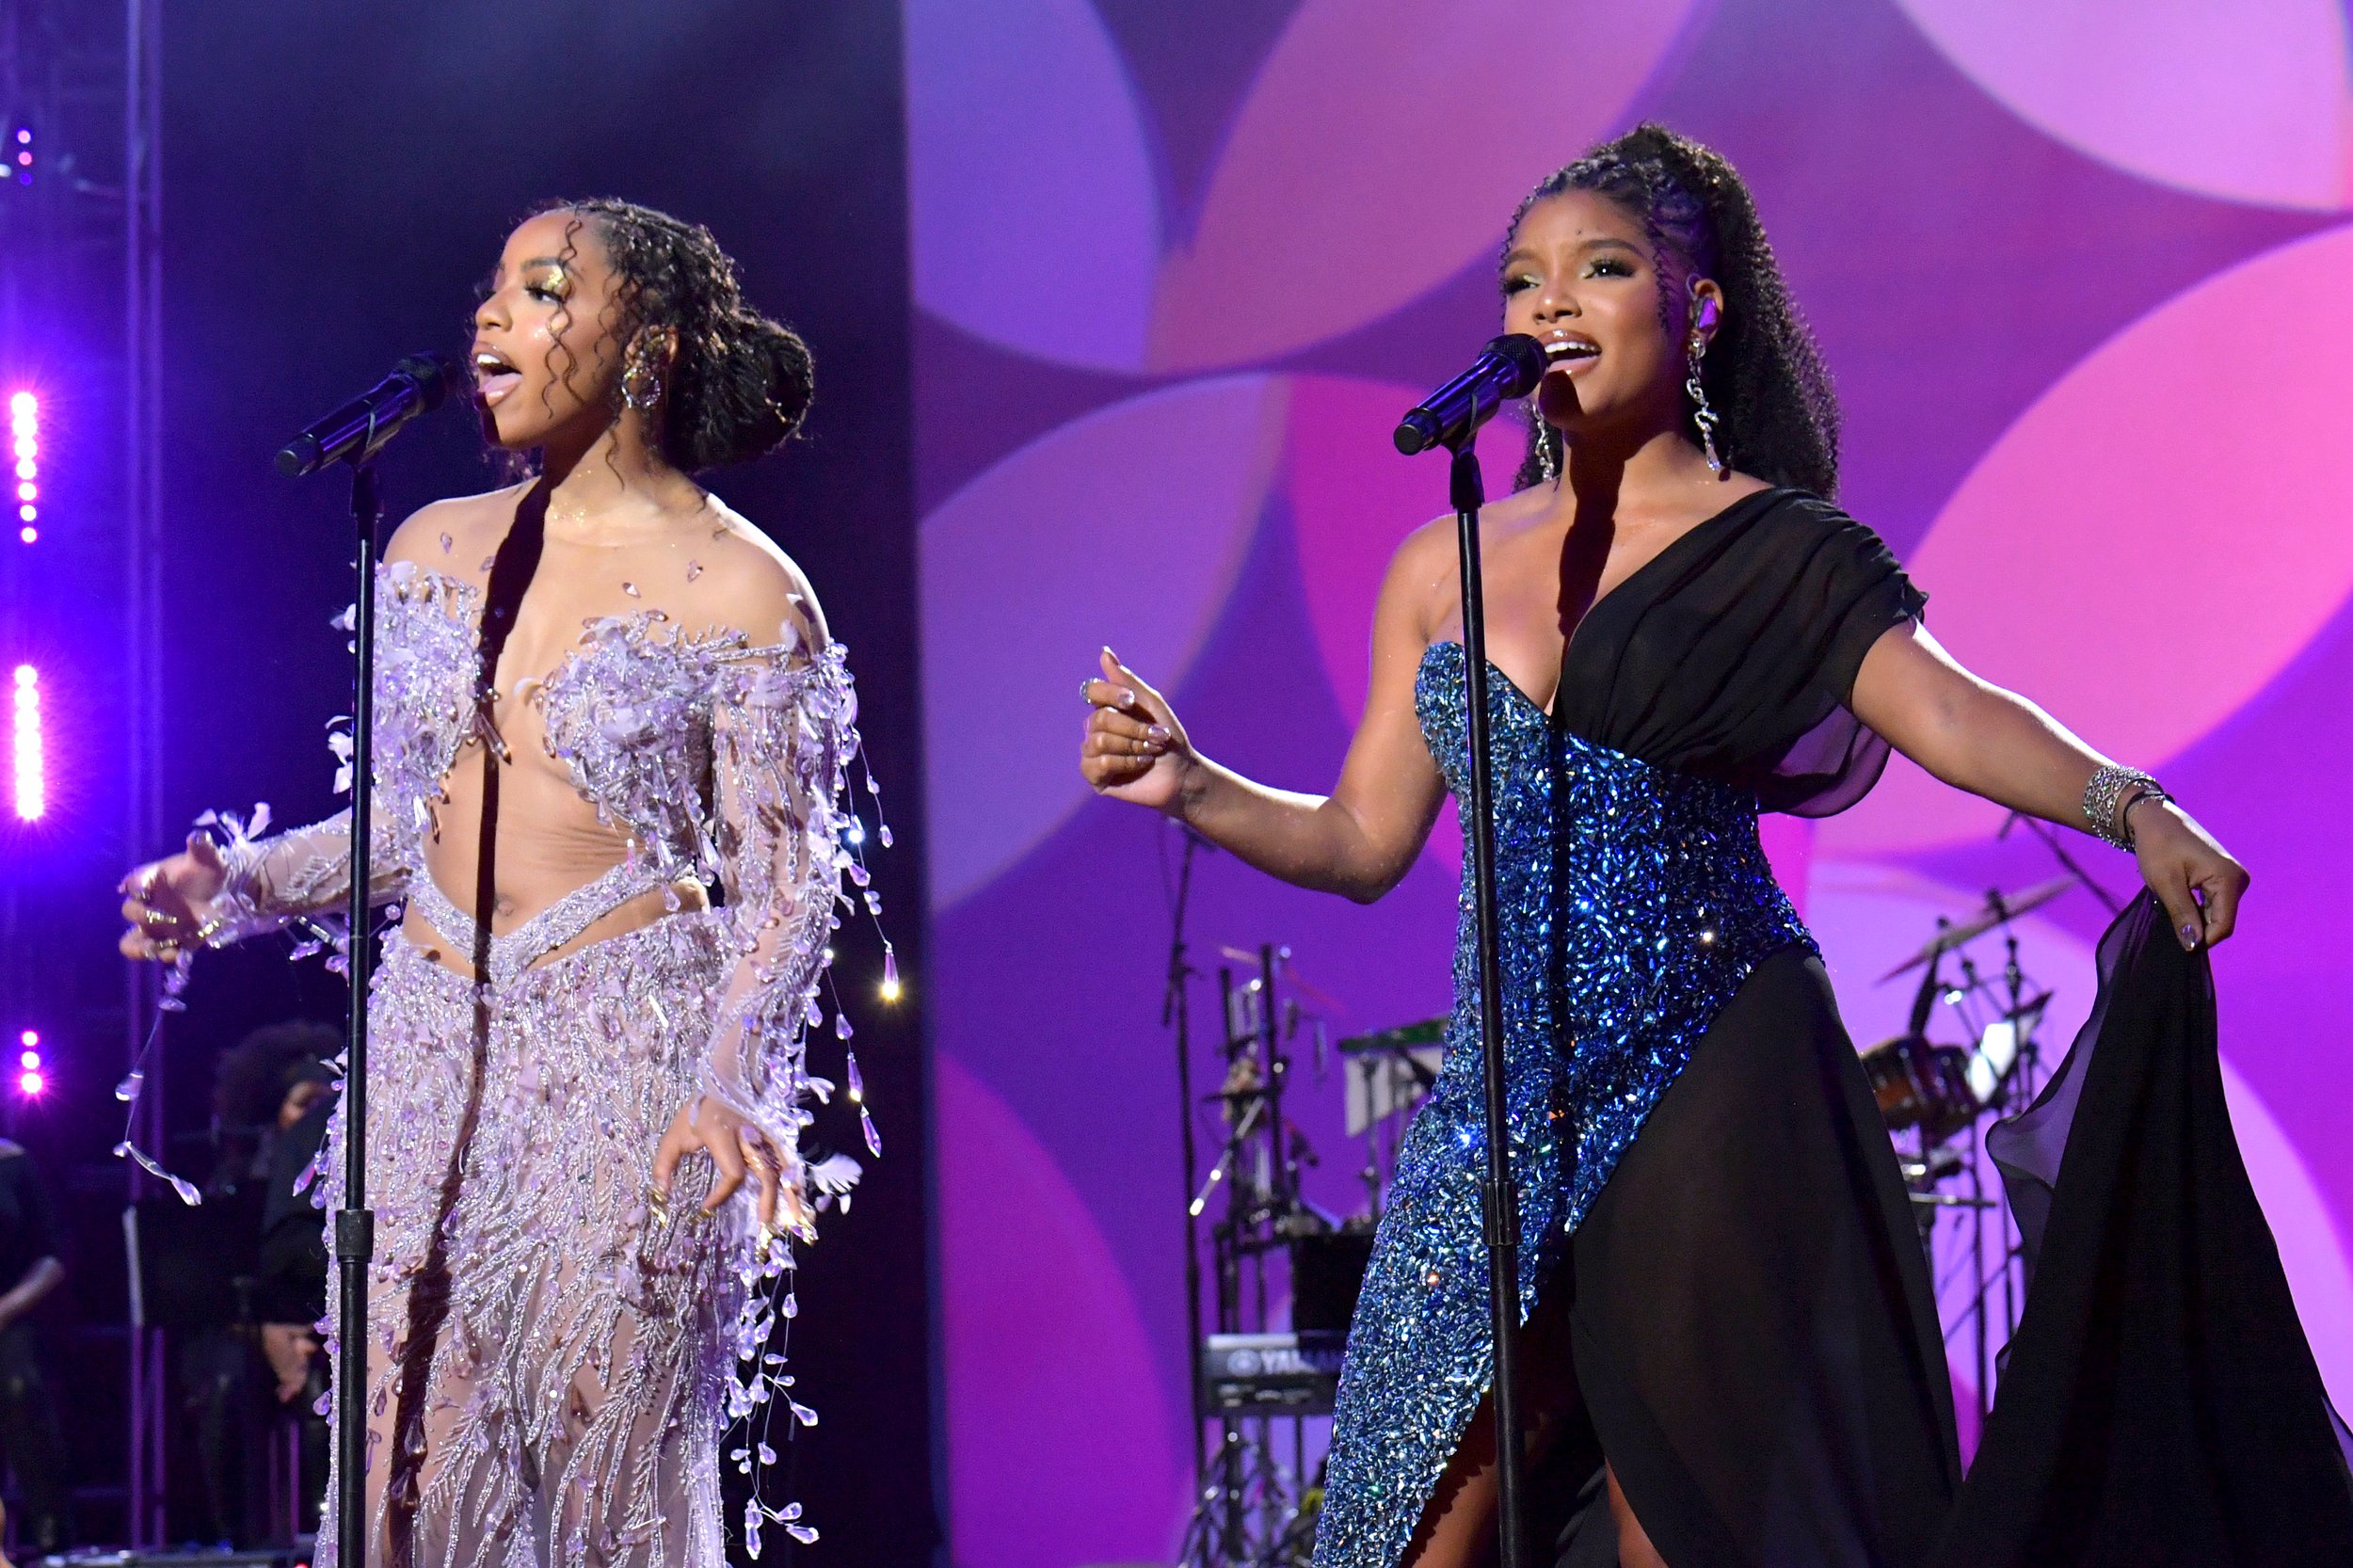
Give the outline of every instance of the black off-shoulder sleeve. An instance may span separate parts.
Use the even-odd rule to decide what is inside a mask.
[[[1847,707],[1860,665],[1872,646],[1890,630],[1919,618],[1927,601],[1877,535],[1830,504],[1804,492],[1784,489],[1752,495],[1694,528],[1595,605],[1568,646],[1555,718],[1583,738],[1668,767],[1719,778],[1754,791],[1765,808],[1808,816],[1832,815],[1865,794],[1883,768],[1889,747]]]
[[[1848,703],[1864,657],[1888,630],[1922,619],[1927,598],[1911,581],[1885,544],[1867,526],[1841,517],[1816,557],[1825,580],[1824,598],[1830,602],[1821,659],[1815,680],[1818,691],[1839,705]]]

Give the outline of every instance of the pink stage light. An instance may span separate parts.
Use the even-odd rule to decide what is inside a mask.
[[[14,813],[21,822],[39,821],[46,812],[46,783],[39,671],[29,664],[17,665],[14,676],[11,757]]]
[[[8,400],[10,444],[17,482],[18,514],[21,523],[20,541],[27,545],[37,542],[39,509],[40,408],[38,395],[27,390],[13,392]]]
[[[26,1070],[18,1078],[18,1086],[23,1095],[28,1097],[37,1097],[44,1092],[47,1084],[43,1074],[37,1070]]]

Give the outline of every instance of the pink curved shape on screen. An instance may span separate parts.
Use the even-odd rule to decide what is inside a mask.
[[[2345,601],[2353,575],[2353,462],[2348,462],[2344,411],[2353,392],[2352,226],[2280,248],[2206,280],[2143,317],[2086,359],[2023,414],[1961,485],[1908,566],[1929,597],[1929,625],[1957,657],[1988,679],[2029,695],[2103,751],[2153,770],[2234,712],[2293,659]],[[2001,808],[1942,786],[1899,758],[1865,803],[1823,825],[1823,852],[1843,856],[1887,853],[1982,836],[1999,824]]]
[[[935,1056],[940,1255],[952,1560],[963,1568],[1071,1568],[1077,1564],[1165,1560],[1172,1512],[1191,1484],[1191,1464],[1171,1441],[1184,1418],[1163,1400],[1142,1318],[1128,1284],[1077,1191],[1016,1114],[952,1054]]]
[[[1353,726],[1365,702],[1374,607],[1390,559],[1408,535],[1422,524],[1449,518],[1446,458],[1442,453],[1408,459],[1398,455],[1390,438],[1398,421],[1427,390],[1345,376],[1292,376],[1286,437],[1286,488],[1296,529],[1304,592],[1324,670],[1339,710]],[[1489,494],[1507,495],[1527,442],[1525,424],[1509,409],[1480,433],[1479,449]]]
[[[1177,385],[1097,411],[1048,434],[980,475],[925,520],[919,541],[932,905],[943,910],[998,875],[1090,797],[1077,768],[1085,711],[1079,691],[1106,642],[1143,678],[1172,693],[1206,640],[1235,580],[1272,481],[1284,430],[1284,387],[1274,377],[1245,376]]]
[[[1353,728],[1362,712],[1367,691],[1373,611],[1391,555],[1415,528],[1447,514],[1447,461],[1442,454],[1406,459],[1397,454],[1390,436],[1401,415],[1413,407],[1422,392],[1396,384],[1337,376],[1291,376],[1286,447],[1287,491],[1295,526],[1303,590],[1325,676],[1339,711]],[[1525,425],[1508,411],[1481,431],[1479,446],[1489,494],[1507,494],[1526,444]],[[1458,873],[1462,857],[1461,833],[1449,808],[1432,831],[1428,853]]]
[[[909,0],[904,8],[910,213],[914,292],[920,306],[980,338],[1049,360],[1117,371],[1141,367],[1161,242],[1156,178],[1132,87],[1118,53],[1089,0]]]
[[[1376,320],[1497,249],[1511,213],[1537,180],[1613,129],[1682,28],[1694,0],[1305,0],[1268,56],[1229,136],[1190,245],[1166,260],[1149,356],[1156,370],[1190,370],[1273,358]]]
[[[1950,61],[2020,118],[2083,152],[2153,181],[2229,200],[2330,211],[2348,203],[2348,156],[2353,153],[2353,77],[2348,74],[2346,20],[2339,0],[1903,0],[1897,2]]]

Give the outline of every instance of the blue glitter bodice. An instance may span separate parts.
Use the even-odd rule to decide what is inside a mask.
[[[1814,946],[1762,855],[1753,796],[1590,744],[1557,728],[1509,680],[1489,669],[1508,1113],[1522,1239],[1521,1313],[1530,1312],[1561,1251],[1715,1016],[1765,957],[1792,943]],[[1478,1188],[1485,1165],[1474,893],[1466,853],[1454,969],[1456,998],[1440,1081],[1407,1134],[1350,1336],[1315,1560],[1319,1568],[1390,1568],[1400,1558],[1435,1482],[1492,1378],[1488,1283]],[[1450,641],[1427,649],[1416,682],[1417,709],[1426,742],[1458,799],[1468,796],[1465,650]]]

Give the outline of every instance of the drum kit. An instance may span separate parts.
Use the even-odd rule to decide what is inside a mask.
[[[1915,969],[1924,970],[1907,1031],[1862,1052],[1864,1067],[1883,1121],[1892,1134],[1916,1129],[1928,1145],[1941,1144],[1970,1129],[1983,1113],[2005,1104],[2023,1058],[2032,1055],[2033,1031],[2052,997],[2048,990],[2028,998],[2017,959],[2017,939],[2011,923],[2076,886],[2073,875],[2042,882],[2012,897],[1990,890],[1983,906],[1961,920],[1940,920],[1938,931],[1921,949],[1878,979],[1885,984]],[[1958,1010],[1975,1002],[1990,1002],[1994,1015],[1979,1032],[1976,1048],[1932,1044],[1924,1032],[1939,1002]],[[1970,943],[1995,931],[2003,932],[2007,952],[2001,985],[1981,974],[1965,952]],[[1951,985],[1943,975],[1945,960],[1960,953],[1963,984]]]

